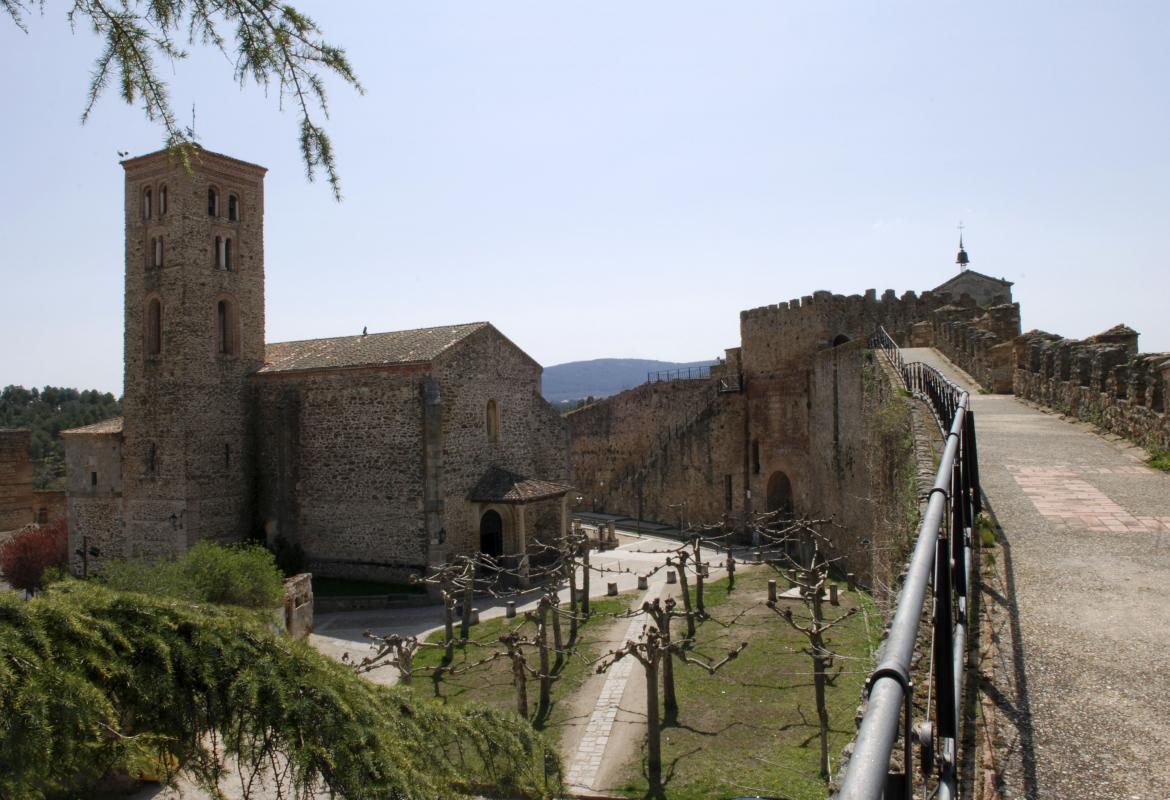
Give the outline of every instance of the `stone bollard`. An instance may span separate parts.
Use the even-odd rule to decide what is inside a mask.
[[[607,582],[607,596],[618,596],[618,584],[615,582]]]
[[[611,521],[608,524],[608,534],[607,538],[609,542],[613,543],[617,543],[617,538],[615,522]]]
[[[762,562],[762,555],[763,555],[761,550],[755,550],[754,553],[754,559],[756,563]]]
[[[637,581],[637,588],[640,590],[648,590],[648,577],[644,575],[639,575]]]
[[[506,605],[506,618],[514,618],[516,615],[516,605],[515,601],[508,601]]]
[[[670,569],[667,573],[667,577],[666,582],[669,584],[676,584],[678,576],[674,569]]]
[[[480,609],[473,607],[471,611],[471,625],[478,625],[480,621]]]
[[[856,591],[857,584],[856,583],[856,577],[855,573],[850,572],[846,574],[847,579],[847,583],[849,591]]]
[[[795,569],[788,569],[786,575],[788,580],[791,586],[797,586],[797,577]]]
[[[839,600],[838,587],[835,583],[829,585],[829,600],[831,605],[836,606],[840,605]]]
[[[767,583],[768,601],[774,603],[777,599],[777,585],[775,579],[769,579]]]

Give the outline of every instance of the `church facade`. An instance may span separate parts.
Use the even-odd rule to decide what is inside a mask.
[[[96,547],[102,558],[166,557],[179,554],[197,540],[239,541],[250,537],[303,549],[309,570],[330,576],[398,580],[459,553],[521,554],[564,533],[568,468],[566,434],[561,418],[540,396],[542,367],[487,322],[283,343],[265,343],[264,168],[200,149],[189,173],[165,151],[125,161],[125,284],[124,417],[61,433],[66,443],[70,551]]]

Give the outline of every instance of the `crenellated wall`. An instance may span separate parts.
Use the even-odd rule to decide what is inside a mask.
[[[1166,412],[1166,398],[1170,388],[1170,353],[1139,354],[1137,344],[1138,334],[1123,324],[1084,340],[1071,340],[1040,331],[1033,331],[1019,337],[1014,344],[1014,392],[1018,396],[1089,422],[1142,446],[1170,450],[1170,416]]]

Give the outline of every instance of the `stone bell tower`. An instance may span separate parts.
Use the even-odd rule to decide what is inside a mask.
[[[125,172],[125,324],[124,339],[123,518],[127,555],[164,556],[181,553],[198,539],[237,540],[247,535],[251,517],[248,375],[262,365],[265,351],[263,218],[265,168],[196,147],[187,166],[166,150],[122,161]]]

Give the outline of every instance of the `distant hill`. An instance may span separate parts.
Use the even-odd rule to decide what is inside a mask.
[[[545,367],[543,375],[543,395],[549,402],[558,403],[563,400],[576,400],[590,396],[605,397],[644,383],[648,372],[712,365],[717,361],[672,362],[644,359],[629,359],[608,358],[585,361],[576,361]]]

